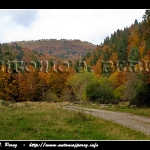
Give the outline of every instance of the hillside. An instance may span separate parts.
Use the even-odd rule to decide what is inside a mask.
[[[80,59],[88,52],[93,52],[96,47],[96,45],[94,45],[91,43],[85,41],[75,40],[67,40],[63,39],[59,40],[53,39],[41,39],[43,40],[29,41],[18,41],[14,42],[16,43],[22,47],[26,47],[32,50],[33,51],[38,52],[40,55],[47,54],[54,56],[58,58],[67,59],[75,60]],[[12,43],[14,43],[13,41]]]
[[[97,74],[101,76],[105,75],[110,76],[114,71],[115,64],[114,63],[112,68],[112,66],[110,67],[109,65],[110,70],[107,72],[103,71],[102,65],[101,61],[111,61],[113,62],[118,61],[120,62],[120,66],[121,68],[121,63],[123,63],[123,61],[129,61],[127,60],[134,61],[139,61],[141,62],[146,61],[150,61],[150,36],[149,32],[150,26],[150,20],[148,15],[146,19],[146,16],[143,21],[139,23],[136,19],[135,21],[131,26],[127,27],[122,30],[117,30],[112,33],[110,37],[108,36],[105,38],[103,43],[102,43],[98,46],[97,47],[93,53],[87,53],[85,57],[83,58],[92,70]],[[139,63],[137,63],[133,65],[137,65]]]

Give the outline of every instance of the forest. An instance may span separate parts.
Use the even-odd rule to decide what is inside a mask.
[[[53,46],[47,46],[44,51],[44,44],[40,47],[28,47],[28,44],[24,45],[18,42],[6,43],[0,43],[0,99],[6,101],[22,102],[26,101],[39,102],[43,101],[58,102],[68,101],[74,103],[79,101],[106,104],[117,104],[123,101],[128,102],[132,105],[136,105],[138,107],[150,107],[150,29],[150,10],[146,10],[141,23],[136,20],[130,27],[126,27],[122,30],[117,30],[112,33],[110,37],[108,35],[104,40],[104,42],[96,46],[89,44],[91,47],[83,49],[83,53],[79,57],[76,53],[80,52],[76,50],[72,52],[70,46],[69,48],[65,47],[66,51],[65,51],[59,55],[60,49],[59,51],[60,46],[56,49],[51,50]],[[48,62],[49,66],[46,66]],[[48,71],[44,70],[48,69]]]

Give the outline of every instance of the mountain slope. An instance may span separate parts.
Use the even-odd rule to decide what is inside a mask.
[[[85,41],[75,40],[67,40],[63,39],[59,40],[53,39],[45,39],[47,40],[41,39],[43,40],[31,41],[16,41],[17,44],[23,47],[26,47],[32,50],[33,51],[35,51],[42,55],[43,54],[47,54],[60,58],[64,59],[68,59],[75,60],[80,59],[88,52],[93,52],[96,47],[97,46],[93,44]]]

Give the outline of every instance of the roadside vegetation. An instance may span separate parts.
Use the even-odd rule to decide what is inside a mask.
[[[76,104],[76,106],[87,108],[104,109],[102,110],[116,111],[130,113],[136,115],[150,117],[150,108],[139,108],[134,105],[130,105],[129,102],[120,102],[117,104],[102,104],[92,103],[88,103]]]
[[[62,109],[61,108],[59,103],[38,102],[18,103],[12,103],[6,106],[1,101],[0,108],[0,114],[1,118],[0,125],[0,139],[3,140],[149,140],[150,136],[144,135],[143,133],[135,131],[120,125],[98,118],[79,112],[70,111]]]

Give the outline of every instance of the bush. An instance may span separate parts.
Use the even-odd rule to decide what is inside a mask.
[[[125,89],[126,88],[122,85],[118,87],[113,91],[113,92],[115,100],[118,101],[122,101],[123,100],[123,96]]]
[[[4,100],[2,100],[1,103],[1,105],[8,106],[9,106],[9,102],[8,102]]]
[[[89,84],[86,88],[86,94],[87,98],[90,98],[88,99],[94,101],[105,104],[111,103],[111,100],[114,99],[113,94],[113,87],[111,83],[108,79],[109,78],[102,78],[101,76],[100,80],[98,80],[93,83]]]
[[[137,87],[139,87],[142,83],[143,85],[143,80],[140,79],[140,76],[142,75],[134,73],[129,73],[128,71],[127,78],[128,79],[125,83],[124,85],[123,83],[124,89],[124,91],[121,98],[122,98],[123,101],[131,101],[135,98],[136,94]]]
[[[51,102],[60,102],[60,100],[57,95],[53,93],[49,90],[48,90],[45,95],[47,95],[45,97],[46,101]]]
[[[72,102],[76,101],[76,97],[74,93],[71,89],[67,88],[63,90],[65,91],[62,92],[61,98],[65,101],[69,101]]]
[[[143,84],[139,86],[136,91],[136,95],[135,98],[130,101],[130,104],[133,105],[133,104],[137,106],[138,107],[150,107],[150,84],[145,84],[147,85]]]
[[[111,103],[116,105],[119,104],[120,100],[118,99],[113,99],[112,98]]]

